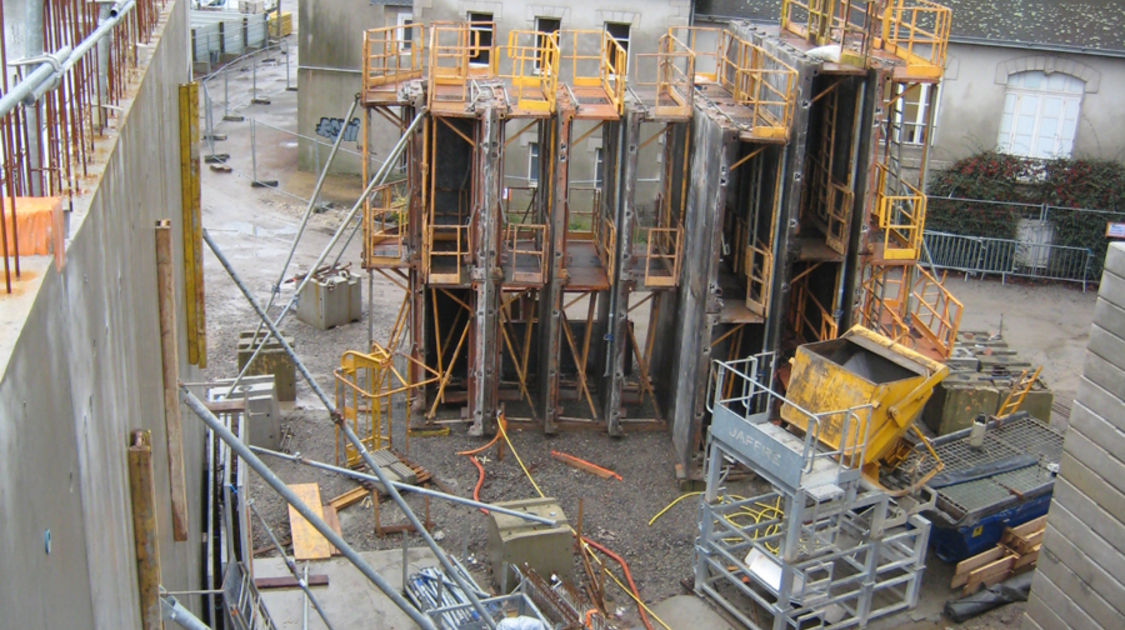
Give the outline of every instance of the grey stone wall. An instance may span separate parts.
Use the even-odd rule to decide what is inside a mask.
[[[1042,546],[1027,608],[1024,628],[1047,630],[1062,628],[1120,628],[1125,614],[1125,243],[1109,247],[1082,377],[1072,412]]]

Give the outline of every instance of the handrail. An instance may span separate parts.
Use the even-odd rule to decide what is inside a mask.
[[[888,165],[880,163],[876,165],[876,190],[875,205],[879,228],[884,231],[884,259],[917,259],[921,245],[925,219],[927,197],[924,193],[892,171]],[[902,193],[893,193],[894,188],[905,189]]]
[[[511,256],[512,280],[537,283],[543,282],[546,270],[545,261],[546,255],[545,248],[547,240],[547,226],[543,224],[515,224],[511,223],[505,226],[505,243]],[[531,258],[534,262],[533,271],[520,271],[519,262],[521,256],[527,258]],[[521,248],[520,242],[528,242],[532,243],[532,248]]]
[[[891,0],[883,10],[881,41],[883,47],[906,61],[908,68],[919,69],[928,76],[939,78],[944,69],[951,27],[952,11],[947,7],[928,0]]]
[[[515,93],[518,109],[550,112],[555,110],[559,72],[559,46],[557,33],[523,30],[509,31],[507,43],[501,50],[497,76],[509,80]]]
[[[767,137],[787,138],[792,121],[796,91],[796,70],[762,47],[739,37],[729,31],[721,31],[717,75],[717,82],[729,92],[738,104],[748,107],[752,110],[751,119],[755,135]]]
[[[404,241],[407,230],[408,211],[406,201],[395,200],[395,195],[402,192],[402,185],[396,183],[378,186],[371,192],[372,201],[364,205],[363,228],[363,256],[365,268],[371,268],[390,260],[400,261],[404,252]],[[376,247],[387,243],[391,244],[391,252],[377,252]]]
[[[425,27],[421,22],[413,24],[369,29],[364,32],[363,49],[363,84],[365,96],[381,86],[421,77],[423,72],[423,64],[425,57]]]
[[[646,244],[644,287],[657,287],[676,286],[678,282],[682,259],[681,255],[683,232],[681,227],[652,227],[643,229],[647,231]],[[654,260],[663,263],[662,273],[654,273]]]
[[[626,51],[607,31],[586,29],[565,30],[558,34],[560,45],[560,58],[564,65],[560,71],[564,77],[568,75],[566,66],[569,66],[569,82],[575,87],[600,87],[605,91],[606,97],[619,115],[624,111],[627,59]],[[591,52],[596,43],[597,53]]]
[[[665,33],[660,39],[657,52],[636,54],[633,66],[633,77],[632,86],[640,93],[642,102],[651,113],[657,116],[690,116],[692,105],[692,90],[694,83],[694,73],[695,53],[671,33]]]
[[[673,26],[668,29],[668,34],[683,45],[693,56],[693,73],[690,77],[694,85],[705,82],[718,83],[720,48],[725,29],[719,27]],[[708,46],[704,47],[703,42],[714,38],[714,46]]]

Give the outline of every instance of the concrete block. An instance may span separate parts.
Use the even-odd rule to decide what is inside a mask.
[[[1058,478],[1054,486],[1054,502],[1060,504],[1082,521],[1087,529],[1083,533],[1088,536],[1090,531],[1101,537],[1115,549],[1115,553],[1120,554],[1125,552],[1125,529],[1120,520],[1106,512],[1090,498],[1084,495],[1073,485],[1063,478]]]
[[[345,270],[326,277],[315,277],[305,284],[298,301],[297,310],[298,319],[316,328],[323,330],[358,320],[362,317],[362,299],[360,278]]]
[[[1112,575],[1125,576],[1125,557],[1101,537],[1090,534],[1085,524],[1069,510],[1056,502],[1052,504],[1048,517],[1043,543],[1044,548],[1053,548],[1055,537],[1064,537],[1089,558],[1097,558],[1104,569]]]
[[[1111,392],[1125,392],[1125,370],[1091,351],[1087,353],[1083,371],[1083,378]]]
[[[227,394],[234,379],[224,379],[216,382],[208,393],[209,399],[214,401],[233,400],[246,400],[244,417],[247,424],[244,439],[253,445],[271,449],[279,449],[281,440],[280,420],[281,416],[276,393],[273,375],[245,376],[228,398]]]
[[[1101,626],[1087,614],[1064,592],[1051,579],[1035,579],[1032,591],[1046,608],[1055,612],[1068,621],[1066,625],[1057,627],[1072,628],[1096,628]],[[1040,577],[1046,577],[1041,570]],[[1029,609],[1034,610],[1029,604]]]
[[[1093,321],[1100,327],[1110,332],[1119,336],[1125,336],[1125,306],[1121,305],[1115,305],[1103,297],[1096,302],[1093,317]],[[1125,303],[1125,296],[1121,299]]]
[[[933,394],[923,410],[923,422],[938,435],[942,435],[969,427],[977,414],[992,414],[997,411],[1001,398],[999,389],[986,382],[982,382],[974,373],[951,375],[935,389]]]
[[[1108,246],[1104,267],[1106,270],[1111,270],[1121,276],[1125,276],[1125,244],[1115,243]]]
[[[1120,367],[1125,367],[1125,338],[1102,327],[1095,321],[1091,327],[1088,351],[1096,354],[1104,358],[1108,361]]]
[[[267,329],[256,337],[254,331],[240,331],[237,349],[237,355],[239,370],[243,368],[249,360],[258,344],[266,338],[265,345],[247,372],[248,375],[269,374],[273,375],[276,394],[279,401],[294,401],[296,397],[296,372],[295,365],[277,340],[272,337]],[[286,341],[290,347],[295,347],[292,338],[287,336]]]
[[[1040,553],[1037,564],[1038,570],[1050,578],[1050,582],[1058,588],[1070,602],[1091,618],[1095,620],[1095,624],[1083,627],[1113,628],[1120,627],[1122,615],[1107,600],[1107,595],[1101,591],[1110,584],[1102,580],[1092,584],[1076,574],[1069,565],[1061,562],[1053,548]],[[1096,578],[1098,573],[1089,559],[1082,560],[1076,557],[1074,564],[1090,570],[1086,572],[1087,577]]]
[[[1063,458],[1060,464],[1060,472],[1063,477],[1111,514],[1120,519],[1125,519],[1125,495],[1121,491],[1120,485],[1125,485],[1125,463],[1101,448],[1080,433],[1072,433],[1067,436]]]
[[[502,592],[510,592],[518,583],[509,567],[526,564],[544,577],[548,577],[553,573],[568,581],[573,580],[573,556],[574,540],[564,514],[554,498],[536,498],[499,503],[496,505],[557,520],[555,527],[530,522],[514,516],[490,513],[488,520],[488,551],[494,579]]]
[[[1111,392],[1084,378],[1080,382],[1076,399],[1080,405],[1118,429],[1125,431],[1125,402]]]
[[[1079,599],[1070,591],[1075,590],[1082,592],[1092,591],[1098,595],[1082,603],[1090,614],[1098,618],[1125,618],[1117,608],[1125,602],[1125,587],[1118,578],[1106,571],[1095,558],[1091,558],[1080,550],[1068,539],[1062,536],[1053,536],[1047,552],[1040,555],[1038,562],[1039,569],[1045,572],[1052,581],[1070,593],[1072,598]]]

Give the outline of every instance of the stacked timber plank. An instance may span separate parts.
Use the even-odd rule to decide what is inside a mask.
[[[993,548],[964,560],[957,564],[950,588],[962,588],[962,595],[969,595],[984,587],[991,586],[1007,579],[1017,573],[1034,566],[1039,554],[1047,516],[1042,516],[1019,526],[1005,528],[1001,541]]]

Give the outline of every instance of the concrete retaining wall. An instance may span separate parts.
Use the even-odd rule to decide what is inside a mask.
[[[1023,627],[1036,629],[1118,627],[1125,616],[1125,399],[1125,244],[1115,244],[1109,248],[1094,318],[1084,371],[1071,416],[1052,502]]]
[[[109,137],[100,139],[91,178],[82,181],[86,195],[76,199],[64,269],[47,268],[25,323],[3,334],[19,335],[0,380],[0,577],[0,626],[15,628],[131,628],[140,626],[126,460],[126,438],[132,428],[152,429],[163,583],[170,590],[198,588],[201,425],[185,413],[185,444],[191,536],[188,542],[172,542],[161,386],[153,224],[159,218],[171,217],[175,226],[176,260],[181,260],[179,206],[180,193],[177,85],[189,79],[187,0],[169,5],[145,75]],[[183,277],[178,268],[181,358],[186,357],[182,319]],[[195,609],[194,597],[184,601]]]

